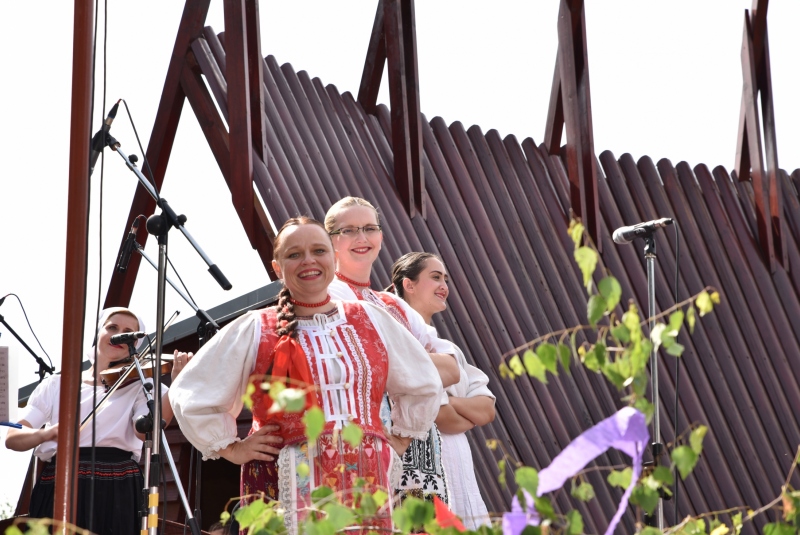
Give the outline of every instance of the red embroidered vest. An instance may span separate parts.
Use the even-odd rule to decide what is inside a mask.
[[[324,411],[326,422],[323,433],[332,433],[336,427],[341,428],[350,421],[359,425],[365,435],[385,437],[379,414],[381,400],[384,393],[388,368],[388,355],[384,344],[363,306],[356,302],[342,302],[340,306],[344,311],[346,322],[335,318],[326,325],[310,329],[298,328],[298,339],[315,384],[317,405]],[[302,421],[304,413],[268,412],[269,393],[260,388],[262,380],[269,381],[275,361],[275,346],[279,339],[276,333],[277,311],[272,307],[261,312],[261,335],[255,368],[250,380],[257,387],[253,395],[253,422],[250,434],[264,425],[279,424],[284,446],[306,441],[305,425]]]

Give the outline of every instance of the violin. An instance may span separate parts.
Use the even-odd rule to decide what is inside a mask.
[[[140,379],[133,363],[128,364],[124,362],[99,373],[100,382],[107,388],[109,388],[123,378],[123,382],[116,388],[122,388]],[[152,378],[154,375],[155,361],[150,357],[146,359],[140,359],[140,367],[145,378]],[[161,358],[160,376],[171,373],[174,362],[174,356],[170,354],[164,354]]]

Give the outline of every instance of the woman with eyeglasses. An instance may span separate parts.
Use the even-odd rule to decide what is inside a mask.
[[[388,488],[394,450],[401,456],[413,438],[424,437],[435,419],[443,390],[426,350],[383,309],[364,302],[331,300],[328,288],[334,276],[335,264],[331,240],[320,222],[306,217],[289,219],[275,236],[273,268],[284,284],[276,307],[251,311],[226,326],[201,349],[170,390],[172,406],[184,434],[205,458],[224,458],[241,466],[241,494],[252,497],[264,493],[268,499],[280,500],[288,533],[298,533],[307,514],[314,488],[329,486],[347,504],[352,504],[354,486],[363,484],[368,492]],[[278,382],[306,390],[305,408],[299,412],[280,411],[262,385]],[[242,397],[252,390],[253,428],[244,440],[238,438],[236,418],[243,406]],[[309,442],[303,417],[312,405],[323,411],[325,425],[319,437]],[[383,428],[379,413],[380,400],[386,392],[393,401],[394,426],[389,434]],[[370,530],[391,531],[391,509],[388,505],[369,521]],[[364,436],[357,445],[342,439],[342,430],[352,422],[360,426]]]
[[[420,315],[404,301],[391,293],[374,291],[370,287],[370,278],[372,266],[380,251],[383,238],[378,211],[368,200],[356,197],[345,197],[334,204],[328,211],[325,218],[325,227],[331,237],[336,254],[336,277],[329,289],[332,296],[339,299],[367,301],[383,308],[411,332],[429,352],[444,387],[457,383],[460,375],[452,344],[435,336]],[[395,491],[403,498],[410,496],[431,500],[437,495],[444,503],[449,503],[448,484],[441,462],[441,443],[438,431],[434,425],[425,440],[413,440],[403,458],[403,470]],[[381,413],[386,416],[389,406],[384,402]],[[389,429],[392,421],[384,416],[384,423]],[[443,402],[448,402],[445,395]]]
[[[450,403],[441,407],[436,420],[442,439],[442,460],[448,479],[451,502],[449,506],[463,521],[466,528],[475,531],[480,525],[489,523],[488,513],[477,484],[469,443],[465,433],[474,427],[488,424],[495,419],[495,397],[488,388],[488,377],[479,369],[467,363],[462,351],[454,345],[461,373],[459,383],[446,388]],[[392,282],[395,293],[404,300],[421,315],[430,328],[435,330],[431,324],[433,315],[446,309],[449,292],[447,272],[440,258],[432,253],[415,252],[404,255],[392,265]]]

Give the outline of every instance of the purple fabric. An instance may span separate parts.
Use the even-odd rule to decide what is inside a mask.
[[[642,468],[642,456],[649,439],[645,416],[633,407],[625,407],[612,416],[602,421],[583,433],[569,444],[552,462],[548,467],[539,472],[539,482],[537,494],[542,495],[562,487],[566,481],[583,469],[587,464],[603,453],[610,447],[617,449],[632,457],[633,471],[630,484],[624,493],[618,509],[606,531],[606,535],[612,534],[627,506],[629,498],[641,474]],[[528,500],[528,513],[523,513],[515,496],[511,512],[503,515],[503,535],[518,535],[526,525],[538,525],[538,517],[533,510],[532,500]]]
[[[523,492],[526,499],[526,510],[523,511],[516,494],[512,501],[511,511],[503,514],[502,525],[503,535],[519,535],[528,525],[535,526],[539,525],[540,519],[535,509],[533,497],[528,492],[523,489]]]

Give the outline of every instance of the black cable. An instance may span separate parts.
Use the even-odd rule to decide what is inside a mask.
[[[171,266],[173,271],[177,277],[188,296],[196,308],[199,308],[197,304],[192,296],[189,291],[187,287],[169,258],[167,256],[167,263]]]
[[[675,284],[674,288],[675,296],[675,303],[678,303],[679,260],[679,241],[678,222],[674,221],[676,242],[675,251]],[[675,385],[675,430],[676,436],[679,428],[678,398],[680,358],[676,358]],[[673,478],[676,483],[674,497],[675,501],[674,508],[674,525],[678,525],[678,503],[679,481],[674,470],[673,473]]]
[[[37,342],[39,346],[45,354],[50,364],[50,367],[54,369],[52,361],[49,355],[43,347],[38,338],[33,330],[23,305],[20,298],[14,293],[8,293],[4,298],[12,296],[17,299],[21,308],[27,324],[31,333],[32,333]]]
[[[155,177],[150,166],[145,152],[142,146],[137,130],[133,121],[131,112],[130,111],[126,99],[121,99],[123,103],[131,125],[135,135],[139,149],[142,155],[144,168],[145,168],[150,176],[153,188],[158,198],[157,200],[160,200],[160,194],[155,182]]]

